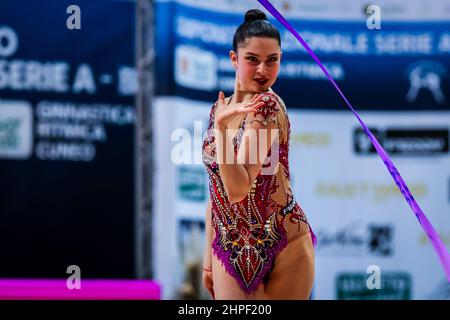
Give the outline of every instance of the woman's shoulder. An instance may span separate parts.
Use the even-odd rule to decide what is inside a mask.
[[[269,88],[269,89],[266,93],[275,99],[276,99],[277,103],[278,103],[284,107],[285,109],[285,104],[282,98],[274,91],[272,90],[274,89]]]
[[[287,111],[286,106],[282,98],[275,92],[270,88],[267,92],[276,103],[276,108],[278,109],[277,114],[278,128],[279,126],[281,137],[281,142],[285,142],[288,141],[289,137],[288,133],[290,126],[289,117]]]
[[[268,96],[275,102],[278,112],[279,115],[283,115],[284,117],[288,117],[286,106],[282,98],[271,88],[269,88],[269,90],[264,93]]]

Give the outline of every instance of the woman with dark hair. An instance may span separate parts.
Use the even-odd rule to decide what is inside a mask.
[[[314,274],[314,247],[316,240],[304,213],[294,197],[291,189],[288,158],[290,125],[286,108],[283,101],[271,88],[277,78],[282,53],[280,35],[275,26],[268,22],[264,13],[256,8],[246,12],[245,20],[235,32],[230,58],[236,72],[234,93],[226,99],[223,92],[219,93],[218,100],[211,109],[209,125],[203,145],[203,160],[208,174],[210,195],[206,212],[206,241],[203,272],[203,283],[214,299],[308,299],[312,289]]]

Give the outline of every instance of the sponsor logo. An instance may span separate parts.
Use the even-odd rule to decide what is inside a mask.
[[[380,279],[380,288],[375,290],[371,289],[367,286],[367,280],[370,275],[366,273],[344,272],[338,274],[336,278],[336,295],[338,300],[411,300],[412,284],[411,276],[405,272],[382,272]]]
[[[32,153],[32,109],[29,103],[21,101],[0,101],[0,158],[21,160],[28,159]]]
[[[203,168],[183,167],[178,167],[178,173],[179,181],[178,190],[181,198],[186,200],[197,201],[204,201],[206,198],[206,180],[205,173]]]
[[[406,95],[406,100],[409,102],[413,102],[417,100],[420,94],[424,95],[426,94],[431,95],[438,104],[443,104],[446,100],[441,87],[442,80],[447,74],[445,67],[438,63],[433,61],[421,61],[411,65],[408,69],[409,89]]]
[[[374,224],[364,225],[360,222],[353,222],[339,229],[332,231],[321,229],[317,229],[317,236],[318,240],[317,251],[323,256],[327,255],[340,256],[362,256],[366,255],[383,256],[391,256],[394,252],[393,244],[394,226],[389,224]]]
[[[396,184],[388,183],[379,183],[371,181],[345,182],[324,181],[320,181],[315,185],[314,190],[318,197],[340,199],[358,199],[366,201],[371,201],[378,203],[385,201],[389,201],[392,199],[404,199]],[[421,198],[429,194],[428,186],[422,182],[410,182],[408,186],[410,190],[414,195],[416,199]]]
[[[393,250],[392,246],[393,230],[391,226],[385,225],[369,225],[368,230],[369,228],[369,235],[368,242],[369,250],[371,253],[383,256],[390,256]]]
[[[369,128],[383,148],[391,155],[405,155],[412,156],[435,155],[448,153],[449,149],[449,132],[448,128],[443,129],[433,128],[390,128],[383,130],[373,128]],[[353,136],[354,153],[361,155],[369,155],[377,153],[369,138],[361,128],[355,128]]]
[[[376,149],[373,146],[369,138],[366,134],[362,128],[356,128],[358,129],[354,130],[353,137],[354,152],[358,154],[363,154],[376,153]],[[372,133],[380,143],[381,145],[383,140],[383,138],[380,134],[382,133],[377,129],[373,128],[369,128]]]
[[[312,147],[325,147],[330,146],[332,141],[331,137],[328,133],[314,132],[304,132],[306,133],[301,133],[293,134],[291,137],[291,144],[294,145],[300,144],[305,146]]]
[[[191,46],[186,46],[182,45],[175,48],[175,81],[180,85],[189,88],[200,90],[213,90],[217,88],[217,68],[218,62],[216,57],[213,53]]]

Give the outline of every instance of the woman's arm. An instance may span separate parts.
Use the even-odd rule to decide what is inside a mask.
[[[207,205],[205,216],[205,248],[203,265],[202,280],[203,285],[208,291],[212,299],[214,299],[214,291],[212,273],[212,242],[213,238],[211,221],[211,199],[209,198]]]
[[[213,238],[211,220],[211,200],[209,197],[205,214],[205,246],[204,255],[203,268],[208,269],[210,269],[212,264],[212,244]]]
[[[227,134],[227,129],[225,125],[217,124],[215,133],[216,147],[216,152],[220,175],[229,201],[233,203],[240,201],[243,193],[247,188],[250,183],[249,173],[243,164],[237,163],[237,158],[234,153],[231,134]]]
[[[275,140],[278,136],[278,125],[274,119],[279,108],[275,107],[262,113],[254,109],[249,113],[246,126],[237,156],[235,155],[232,143],[232,135],[227,133],[226,122],[215,122],[215,130],[216,150],[221,178],[229,201],[233,203],[240,201],[247,195],[261,169],[270,148]],[[220,102],[224,95],[219,96],[219,103],[224,104],[224,101]],[[266,108],[260,104],[255,104],[259,107]]]

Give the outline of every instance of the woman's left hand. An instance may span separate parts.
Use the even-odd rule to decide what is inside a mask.
[[[203,269],[202,274],[202,282],[204,287],[206,288],[210,295],[212,299],[215,299],[212,272],[211,270],[207,270]]]
[[[227,105],[225,103],[225,98],[224,93],[220,90],[214,117],[215,126],[218,128],[220,127],[224,128],[238,116],[242,114],[255,112],[259,108],[265,104],[261,99],[261,95],[257,94],[254,95],[251,100],[247,102],[235,103]]]

